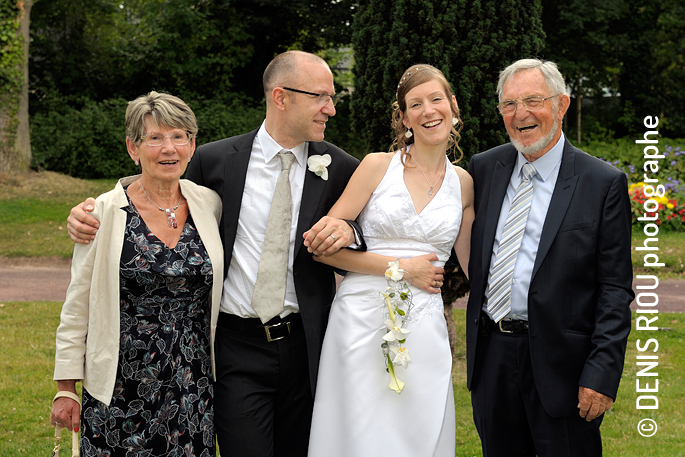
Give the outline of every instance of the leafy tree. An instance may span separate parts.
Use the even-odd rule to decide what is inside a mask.
[[[539,0],[472,1],[372,0],[359,7],[353,26],[353,43],[356,61],[354,69],[355,87],[352,102],[355,128],[360,132],[369,150],[387,150],[392,140],[390,125],[391,104],[395,99],[397,81],[407,67],[415,63],[428,63],[440,69],[453,84],[464,122],[461,145],[466,157],[506,141],[504,129],[497,111],[496,86],[499,72],[507,65],[520,58],[534,56],[542,46],[541,8]]]
[[[634,0],[625,0],[627,12],[622,29],[627,38],[621,51],[621,62],[619,86],[624,113],[622,120],[627,132],[642,130],[642,119],[648,115],[660,115],[660,132],[673,137],[685,137],[685,93],[682,82],[685,71],[685,6],[681,0],[658,0],[654,1]]]
[[[38,102],[54,91],[62,95],[98,100],[117,97],[131,99],[152,89],[165,90],[182,96],[221,97],[228,91],[238,91],[256,99],[262,98],[261,80],[264,67],[278,53],[293,47],[313,52],[349,42],[349,21],[354,5],[352,1],[256,0],[132,0],[124,2],[117,0],[53,0],[39,3],[34,13],[32,56],[32,83]]]
[[[593,107],[603,107],[611,113],[602,119],[605,125],[600,127],[626,134],[641,129],[642,118],[647,115],[660,115],[660,130],[674,137],[685,135],[685,93],[682,89],[682,76],[685,72],[685,7],[681,0],[565,0],[543,0],[543,22],[547,37],[544,57],[558,63],[572,89],[572,95],[577,102],[571,106],[575,113],[579,141],[582,97],[592,98]],[[608,91],[616,97],[606,98],[601,95]],[[616,108],[609,104],[619,101]]]
[[[575,99],[576,129],[577,135],[576,139],[579,144],[582,138],[582,101],[584,97],[594,97],[599,102],[606,90],[615,95],[618,90],[618,73],[620,65],[620,48],[626,37],[621,25],[626,13],[624,0],[543,0],[543,26],[547,37],[543,54],[544,58],[556,62],[571,89],[571,96]]]

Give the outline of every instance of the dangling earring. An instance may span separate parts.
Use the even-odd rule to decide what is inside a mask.
[[[452,125],[455,126],[456,126],[459,120],[457,119],[459,118],[453,117],[452,120]]]
[[[405,132],[404,136],[408,139],[412,137],[413,135],[412,131],[409,129]]]
[[[139,166],[139,161],[137,158],[134,162],[136,166]]]

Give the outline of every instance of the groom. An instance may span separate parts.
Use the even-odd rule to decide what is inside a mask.
[[[263,79],[266,101],[266,119],[259,129],[246,134],[222,140],[199,147],[188,169],[187,178],[216,191],[223,198],[223,214],[220,229],[225,252],[224,290],[216,336],[215,427],[222,456],[255,457],[284,456],[306,456],[319,358],[330,307],[335,291],[334,269],[314,261],[310,252],[329,254],[356,241],[350,222],[324,217],[341,194],[359,161],[323,139],[328,118],[335,115],[336,96],[331,71],[325,61],[315,55],[298,51],[288,51],[275,57],[265,70]],[[287,236],[290,240],[284,301],[274,304],[281,310],[275,318],[263,324],[251,303],[261,259],[269,256],[261,256],[274,190],[282,167],[278,155],[283,148],[295,155],[289,174],[292,203],[292,223]],[[83,204],[74,208],[69,218],[69,232],[76,243],[93,239],[94,229],[83,224],[96,225],[97,221],[83,211]],[[330,155],[326,179],[308,169],[307,158]],[[307,242],[302,234],[313,226]]]

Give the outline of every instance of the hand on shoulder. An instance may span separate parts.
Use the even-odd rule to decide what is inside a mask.
[[[95,200],[91,197],[71,209],[70,214],[67,219],[67,227],[69,235],[74,243],[87,244],[94,239],[99,227],[99,221],[89,214],[95,209]]]

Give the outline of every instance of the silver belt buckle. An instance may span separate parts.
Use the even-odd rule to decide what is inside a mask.
[[[270,329],[273,328],[278,327],[285,324],[287,325],[288,334],[289,334],[291,333],[291,329],[290,322],[280,322],[280,323],[273,325],[264,327],[266,334],[267,338],[267,342],[271,342],[280,340],[286,337],[285,336],[285,335],[280,337],[274,338],[271,337],[270,333]]]
[[[499,321],[498,324],[500,331],[504,333],[513,333],[513,331],[503,329],[502,324],[502,322],[506,320],[508,321],[511,319],[503,319]]]

